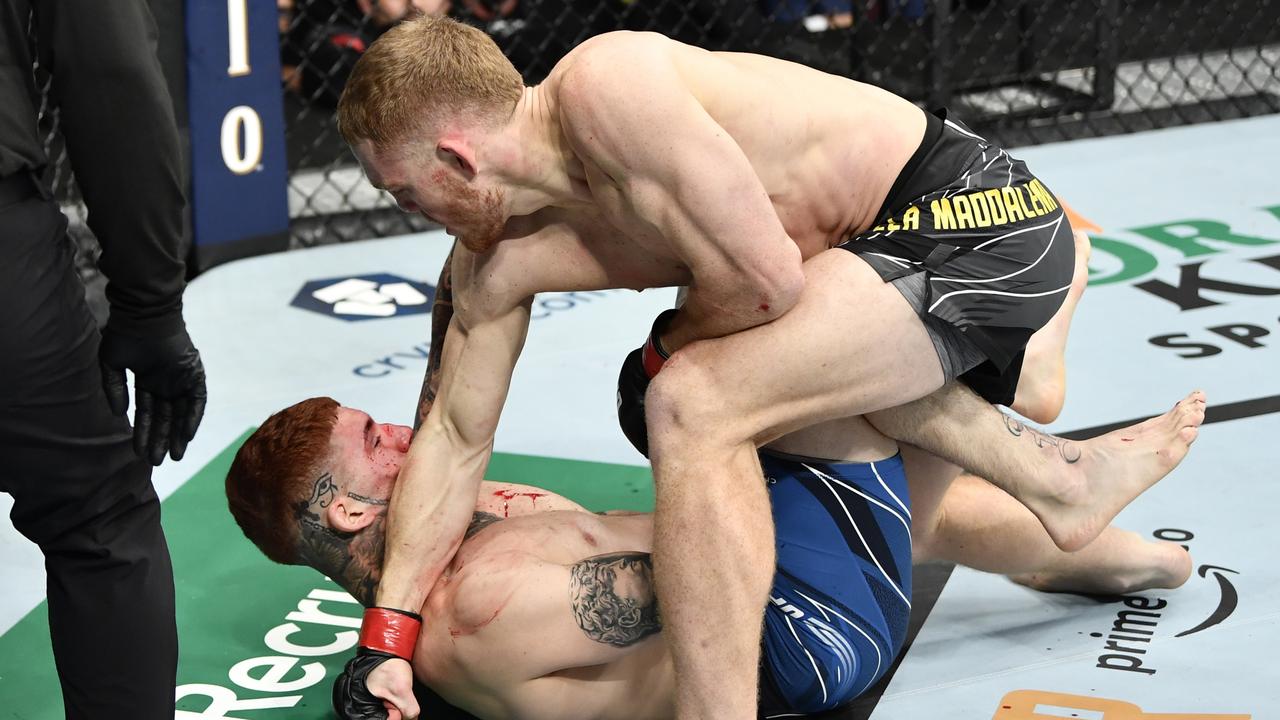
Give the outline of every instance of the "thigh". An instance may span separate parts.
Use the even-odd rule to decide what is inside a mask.
[[[818,712],[843,704],[865,691],[888,670],[905,639],[911,598],[910,509],[901,459],[894,457],[871,463],[833,463],[761,453],[761,460],[769,483],[776,533],[778,567],[765,615],[763,653],[766,676],[761,688],[773,690],[781,709],[794,712]]]
[[[725,337],[693,343],[678,352],[654,381],[655,392],[665,384],[678,386],[676,396],[712,393],[715,398],[701,405],[714,409],[717,427],[762,444],[803,427],[902,404],[931,393],[943,384],[942,366],[921,320],[897,289],[886,283],[864,260],[844,250],[834,248],[805,262],[806,285],[796,306],[772,322]]]
[[[786,435],[768,444],[767,449],[791,455],[851,462],[868,462],[892,456],[898,453],[897,443],[879,432],[861,415],[816,424]]]

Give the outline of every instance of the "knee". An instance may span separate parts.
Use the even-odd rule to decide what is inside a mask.
[[[725,385],[708,362],[704,353],[687,353],[682,350],[657,374],[646,395],[646,417],[651,451],[656,458],[667,452],[693,447],[709,451],[719,444],[732,445],[735,438],[736,422],[728,414],[733,406]]]

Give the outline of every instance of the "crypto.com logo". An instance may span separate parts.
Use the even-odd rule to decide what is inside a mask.
[[[306,283],[291,302],[292,306],[348,321],[359,321],[426,313],[430,311],[435,292],[434,286],[385,273],[371,275],[339,277],[311,281]]]
[[[1005,694],[993,716],[993,720],[1060,720],[1064,718],[1087,718],[1091,720],[1251,720],[1251,714],[1216,714],[1200,712],[1186,713],[1148,713],[1135,704],[1118,700],[1038,690],[1018,690]]]

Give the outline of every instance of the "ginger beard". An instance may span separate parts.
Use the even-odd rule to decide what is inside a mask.
[[[485,253],[500,239],[505,227],[505,219],[502,212],[504,193],[498,188],[481,189],[473,186],[455,174],[443,169],[434,174],[433,179],[442,196],[446,198],[443,216],[449,228],[465,248],[476,253]]]

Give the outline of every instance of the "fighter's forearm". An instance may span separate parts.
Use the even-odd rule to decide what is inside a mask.
[[[756,294],[734,298],[709,298],[696,292],[690,292],[680,311],[673,319],[661,339],[664,348],[671,353],[690,343],[700,340],[721,337],[745,330],[772,321],[794,306],[799,293],[776,293],[764,298]]]
[[[662,335],[662,346],[673,353],[691,342],[725,336],[771,322],[795,306],[804,290],[804,274],[801,270],[799,250],[792,246],[789,253],[771,273],[755,273],[746,268],[737,269],[731,280],[690,287],[682,299],[680,310]],[[782,268],[793,260],[796,265],[789,271]]]
[[[406,609],[419,607],[460,546],[475,509],[480,482],[491,450],[491,443],[475,448],[463,448],[442,428],[429,423],[416,437],[404,464],[389,507],[385,557],[382,576],[376,596],[376,605]]]

